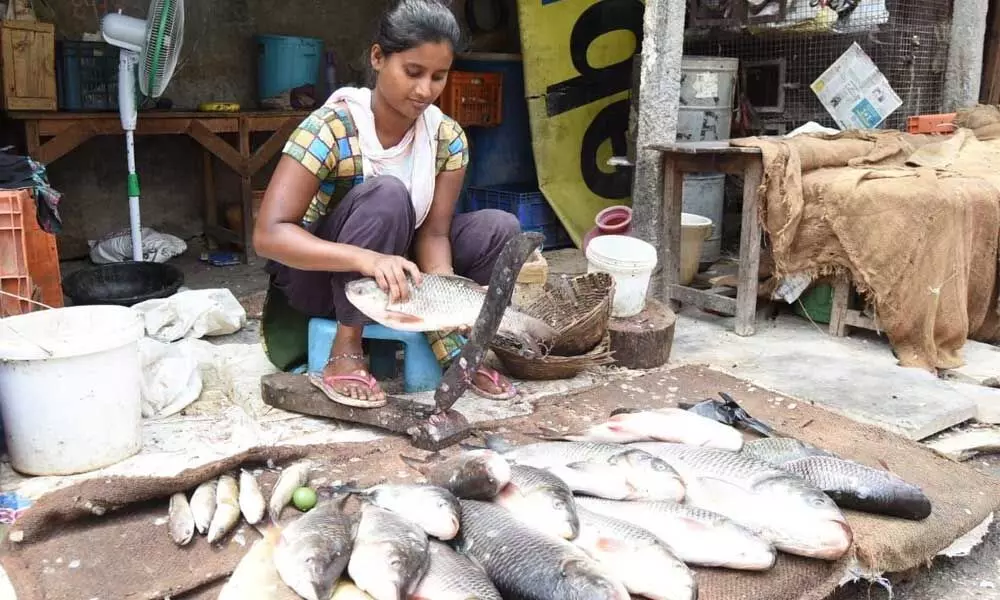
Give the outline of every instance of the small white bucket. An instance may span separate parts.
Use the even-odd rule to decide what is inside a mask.
[[[705,241],[711,236],[713,228],[713,221],[706,217],[689,213],[682,213],[681,230],[680,273],[680,284],[685,286],[691,283],[698,271],[701,256]]]
[[[113,464],[138,453],[142,448],[141,375],[138,341],[146,334],[141,316],[129,308],[117,306],[77,306],[42,311],[0,319],[0,412],[12,467],[19,472],[30,475],[68,475],[91,471]]]
[[[607,235],[593,238],[587,248],[588,272],[605,272],[612,275],[616,286],[611,315],[617,318],[634,316],[644,309],[651,275],[657,263],[657,251],[653,245],[634,237],[617,235]]]

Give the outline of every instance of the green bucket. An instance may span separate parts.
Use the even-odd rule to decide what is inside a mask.
[[[829,324],[831,318],[833,299],[833,287],[829,284],[820,284],[812,287],[800,296],[799,300],[794,303],[794,309],[795,313],[804,318],[810,319],[817,323]]]

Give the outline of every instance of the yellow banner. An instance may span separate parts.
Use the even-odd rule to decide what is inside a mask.
[[[644,4],[641,0],[518,0],[522,50],[533,146],[540,188],[578,247],[584,235],[593,228],[595,215],[606,207],[622,204],[630,205],[632,169],[608,167],[609,157],[626,155],[633,56],[641,49]]]

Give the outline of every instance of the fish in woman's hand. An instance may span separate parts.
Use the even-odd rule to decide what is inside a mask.
[[[353,551],[348,564],[348,574],[357,586],[377,600],[400,600],[410,596],[426,572],[429,562],[427,534],[416,524],[397,514],[370,503],[362,505],[360,522],[357,528]]]
[[[539,532],[524,524],[502,507],[489,502],[462,500],[462,527],[455,544],[459,552],[468,556],[483,569],[503,597],[525,600],[629,600],[628,590],[602,566],[570,542]]]
[[[398,514],[418,525],[429,535],[445,541],[453,539],[459,530],[460,509],[457,498],[444,488],[429,484],[380,484],[364,489],[346,486],[336,489],[340,491],[358,494],[366,501]]]
[[[501,596],[484,571],[464,556],[459,554],[448,545],[431,539],[428,550],[429,558],[428,570],[414,591],[406,600],[502,600]]]
[[[624,520],[581,509],[579,511],[581,525],[579,535],[573,543],[607,568],[612,575],[623,582],[630,593],[651,600],[695,600],[698,595],[698,587],[691,570],[671,552],[667,545],[647,530]]]
[[[510,511],[514,516],[527,525],[539,531],[561,538],[571,540],[575,539],[579,533],[580,523],[572,490],[566,483],[550,472],[543,469],[522,465],[515,465],[511,467],[512,475],[511,481],[493,501]]]
[[[275,545],[273,563],[283,582],[305,600],[327,600],[348,564],[352,553],[354,521],[342,511],[346,495],[321,500],[312,510],[295,519],[282,530]]]
[[[446,489],[459,499],[484,500],[491,500],[511,481],[511,465],[497,452],[487,449],[474,449],[446,458],[435,454],[423,460],[401,455],[401,460],[424,476],[429,483]]]
[[[719,514],[684,504],[668,502],[617,501],[583,497],[576,497],[577,506],[584,510],[625,521],[648,531],[666,544],[676,557],[689,565],[756,571],[768,570],[775,564],[776,551],[772,544],[764,540],[746,528]]]
[[[687,490],[686,503],[721,514],[745,526],[773,544],[776,548],[791,554],[828,560],[837,560],[847,552],[853,541],[853,533],[842,512],[828,495],[803,479],[764,462],[738,453],[666,443],[644,442],[630,445],[649,452],[670,464],[683,479]]]
[[[455,330],[475,325],[486,298],[487,291],[472,280],[457,276],[425,274],[419,287],[409,280],[409,298],[401,302],[391,302],[388,294],[382,290],[373,278],[363,278],[352,281],[346,287],[346,298],[365,315],[384,326],[404,331],[418,332]],[[503,316],[497,332],[535,344],[547,342],[553,339],[557,333],[554,328],[541,320],[508,307]]]
[[[519,446],[512,446],[496,436],[487,436],[486,443],[490,448],[499,451],[509,462],[548,470],[564,481],[575,492],[609,499],[626,500],[681,500],[684,496],[684,486],[679,476],[667,463],[644,451],[627,446],[586,442],[547,441]]]
[[[676,407],[642,411],[627,409],[619,409],[606,421],[575,433],[560,433],[546,429],[544,439],[584,442],[617,443],[621,444],[644,441],[672,442],[738,452],[744,444],[744,435],[734,428],[691,412]]]

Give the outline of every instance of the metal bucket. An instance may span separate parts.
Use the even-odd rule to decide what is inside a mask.
[[[712,221],[712,232],[702,245],[700,264],[715,263],[721,256],[722,234],[722,225],[724,212],[725,174],[717,173],[702,173],[684,175],[683,189],[682,212],[706,217]]]
[[[729,139],[739,61],[735,58],[727,58],[687,56],[682,58],[681,73],[681,83],[676,141],[680,142],[725,140]]]

